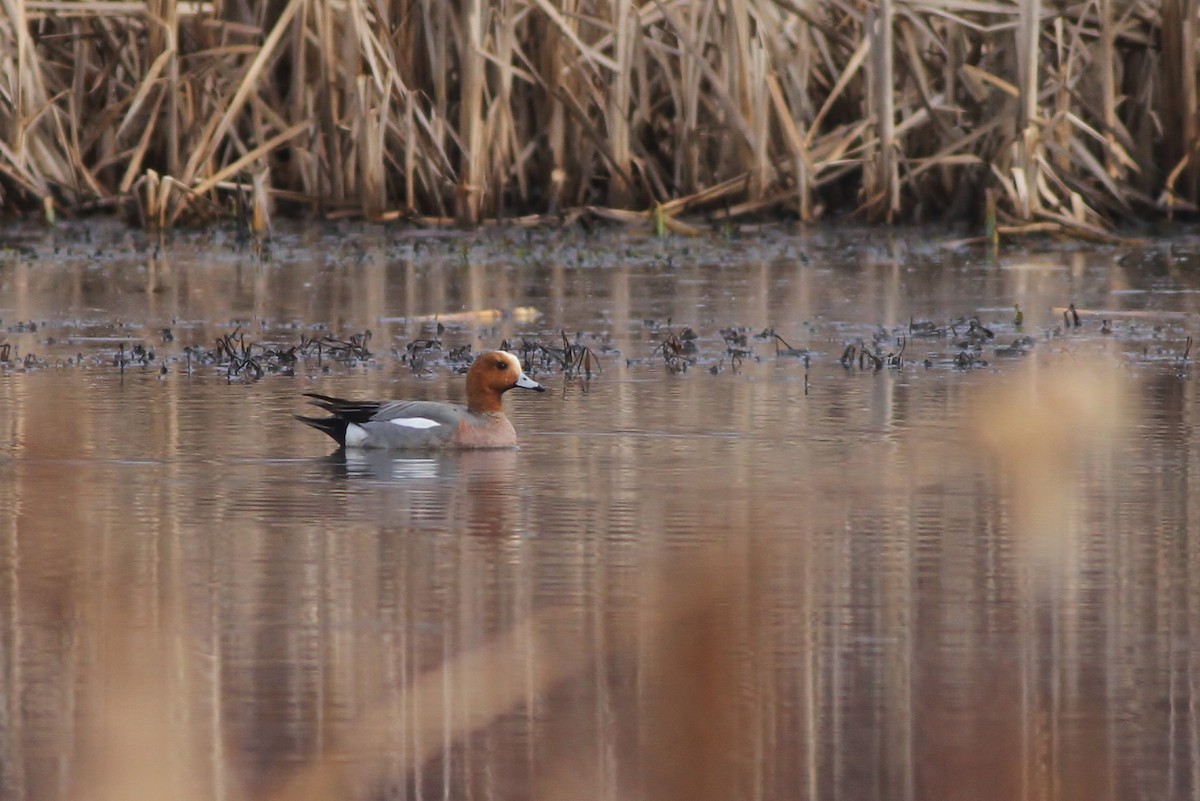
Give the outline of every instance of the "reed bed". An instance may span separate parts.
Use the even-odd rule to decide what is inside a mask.
[[[1044,3],[1040,0],[881,0],[870,5],[842,0],[485,0],[275,0],[266,3],[7,0],[0,4],[0,207],[9,214],[76,215],[99,209],[119,211],[150,227],[236,216],[260,235],[270,230],[271,211],[474,224],[498,218],[530,224],[589,215],[685,233],[747,217],[790,216],[807,222],[842,213],[882,221],[953,219],[987,222],[993,232],[1056,230],[1101,237],[1124,221],[1194,215],[1200,202],[1199,1]]]

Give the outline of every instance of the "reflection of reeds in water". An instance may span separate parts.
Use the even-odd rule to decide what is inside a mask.
[[[375,680],[360,688],[361,715],[324,736],[324,751],[307,764],[273,774],[270,786],[254,796],[293,800],[368,797],[372,788],[407,784],[422,764],[441,757],[516,709],[553,698],[561,686],[584,683],[601,663],[625,664],[651,644],[642,679],[649,688],[642,713],[648,721],[630,767],[621,766],[622,779],[654,798],[725,799],[746,788],[748,762],[735,746],[738,672],[730,642],[740,638],[735,594],[746,588],[722,568],[724,560],[711,554],[685,561],[662,586],[665,595],[623,617],[599,649],[575,648],[582,621],[577,613],[541,612],[397,689]],[[200,735],[213,721],[195,719],[214,680],[190,654],[196,646],[175,628],[180,621],[139,621],[129,608],[117,611],[100,602],[93,607],[90,636],[101,646],[84,672],[88,680],[81,707],[80,759],[69,780],[77,795],[103,799],[242,797],[232,753],[207,754]],[[551,714],[561,718],[544,772],[533,778],[540,798],[598,798],[610,792],[595,771],[597,743],[582,721],[562,699],[550,703]],[[357,655],[359,661],[387,662],[376,648]],[[597,689],[589,686],[584,693],[594,699]]]
[[[982,667],[963,693],[976,725],[965,730],[946,724],[954,703],[928,705],[928,725],[921,745],[931,762],[918,768],[932,798],[1015,798],[1098,799],[1121,797],[1115,783],[1115,757],[1104,720],[1115,712],[1106,709],[1100,693],[1079,692],[1089,670],[1104,667],[1071,665],[1071,660],[1047,659],[1041,650],[1067,647],[1053,634],[1082,599],[1072,596],[1084,566],[1081,562],[1089,517],[1088,492],[1093,486],[1111,487],[1115,472],[1109,453],[1130,419],[1131,387],[1121,367],[1113,361],[1083,359],[1080,364],[1035,358],[1016,379],[988,389],[989,398],[981,399],[977,423],[980,439],[1001,466],[1014,539],[1020,593],[1015,622],[1021,640],[1030,645]],[[1074,727],[1069,738],[1056,731],[1063,717],[1095,721],[1095,725]]]
[[[154,226],[222,213],[233,190],[249,195],[254,229],[268,230],[270,198],[298,207],[384,219],[413,214],[467,221],[528,212],[552,215],[590,205],[607,216],[692,231],[672,217],[691,208],[726,218],[768,210],[795,212],[808,221],[832,206],[884,219],[941,214],[980,218],[986,189],[1001,196],[1000,221],[1092,234],[1129,215],[1195,211],[1199,189],[1196,0],[1120,8],[1111,1],[1045,10],[1041,2],[856,6],[839,0],[812,2],[644,3],[616,0],[434,3],[400,0],[370,3],[293,0],[258,4],[156,0],[149,2],[14,3],[0,8],[0,178],[7,206],[73,210],[122,204]]]
[[[309,757],[250,780],[243,755],[257,748],[226,729],[237,701],[225,702],[223,630],[210,642],[196,642],[181,599],[150,597],[162,588],[137,588],[138,604],[84,588],[27,596],[25,610],[61,636],[83,694],[56,752],[80,755],[65,768],[71,793],[51,793],[52,776],[27,781],[42,797],[307,799],[442,796],[444,791],[489,797],[705,799],[764,798],[1115,799],[1112,744],[1106,728],[1059,730],[1072,718],[1109,717],[1087,696],[1088,668],[1046,655],[1061,644],[1051,633],[1065,612],[1055,598],[1070,591],[1075,537],[1087,516],[1086,497],[1071,477],[1082,462],[1090,467],[1085,484],[1112,473],[1103,453],[1123,420],[1126,390],[1114,369],[1102,363],[1081,371],[1031,360],[1029,371],[981,387],[982,435],[1004,469],[1007,492],[997,508],[1014,519],[1016,577],[993,631],[1012,630],[1013,649],[940,652],[926,615],[957,614],[952,590],[919,584],[905,544],[889,540],[891,553],[879,554],[869,522],[920,520],[920,507],[882,509],[857,520],[846,558],[873,561],[871,611],[844,593],[853,579],[839,555],[823,556],[819,542],[772,534],[782,510],[812,518],[815,530],[848,526],[823,489],[843,481],[842,469],[809,464],[793,494],[761,509],[696,499],[695,527],[715,529],[686,549],[664,551],[657,562],[640,566],[631,591],[600,563],[583,579],[594,601],[561,609],[518,603],[528,614],[486,628],[470,622],[473,587],[487,572],[466,575],[458,609],[445,609],[444,623],[470,635],[448,638],[438,661],[412,654],[404,634],[354,637],[331,629],[316,693],[296,693],[287,703],[307,706]],[[906,482],[957,481],[943,465],[962,458],[951,445],[910,443],[912,476],[878,476],[879,486],[863,483],[857,506],[868,507]],[[516,748],[506,740],[514,714],[534,723],[535,739]],[[460,544],[465,572],[473,549],[508,546],[488,532],[483,541]],[[496,481],[503,471],[486,462],[468,481]],[[988,537],[985,519],[978,530],[946,531],[946,537]],[[440,602],[416,586],[408,590],[417,605]],[[487,510],[497,497],[486,488],[471,491]],[[882,619],[865,627],[859,616],[874,614]],[[264,741],[283,733],[252,729]],[[353,711],[333,713],[337,697]]]

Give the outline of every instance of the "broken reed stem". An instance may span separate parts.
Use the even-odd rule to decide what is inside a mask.
[[[1076,232],[1104,229],[1123,219],[1200,211],[1200,0],[1163,0],[1162,5],[1125,10],[1108,0],[1044,13],[1042,0],[975,4],[968,15],[943,6],[872,4],[865,9],[842,0],[816,0],[810,5],[752,0],[706,3],[618,0],[472,0],[459,4],[412,0],[341,4],[326,0],[294,0],[255,7],[153,0],[147,3],[0,4],[0,203],[5,211],[79,209],[118,202],[132,210],[134,192],[152,172],[161,176],[145,220],[171,223],[229,213],[224,181],[253,162],[270,163],[268,194],[305,208],[384,219],[399,213],[456,217],[471,225],[502,214],[556,214],[602,202],[649,227],[655,205],[679,202],[691,211],[729,217],[779,212],[814,220],[824,212],[864,211],[880,219],[981,215],[986,191],[995,192],[999,216]],[[708,190],[745,175],[733,196]]]

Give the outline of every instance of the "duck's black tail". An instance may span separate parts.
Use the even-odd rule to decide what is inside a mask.
[[[326,411],[349,422],[362,424],[370,421],[384,404],[377,401],[358,401],[339,398],[313,393],[304,393],[305,397],[311,398],[311,403]]]
[[[346,419],[334,416],[319,418],[307,417],[296,415],[296,419],[327,434],[337,442],[339,446],[345,447],[346,434],[350,421]]]

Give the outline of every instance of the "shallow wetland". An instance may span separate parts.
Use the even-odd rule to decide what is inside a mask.
[[[727,237],[659,239],[612,230],[443,232],[343,225],[287,229],[262,248],[226,232],[159,237],[106,223],[0,231],[0,797],[348,798],[1175,799],[1200,795],[1200,537],[1195,346],[1200,316],[1200,240],[1187,232],[1126,246],[1029,241],[994,254],[933,230],[743,228]],[[460,399],[467,352],[508,343],[550,392],[506,397],[521,450],[422,457],[331,455],[330,440],[294,421],[307,390],[348,397]]]

